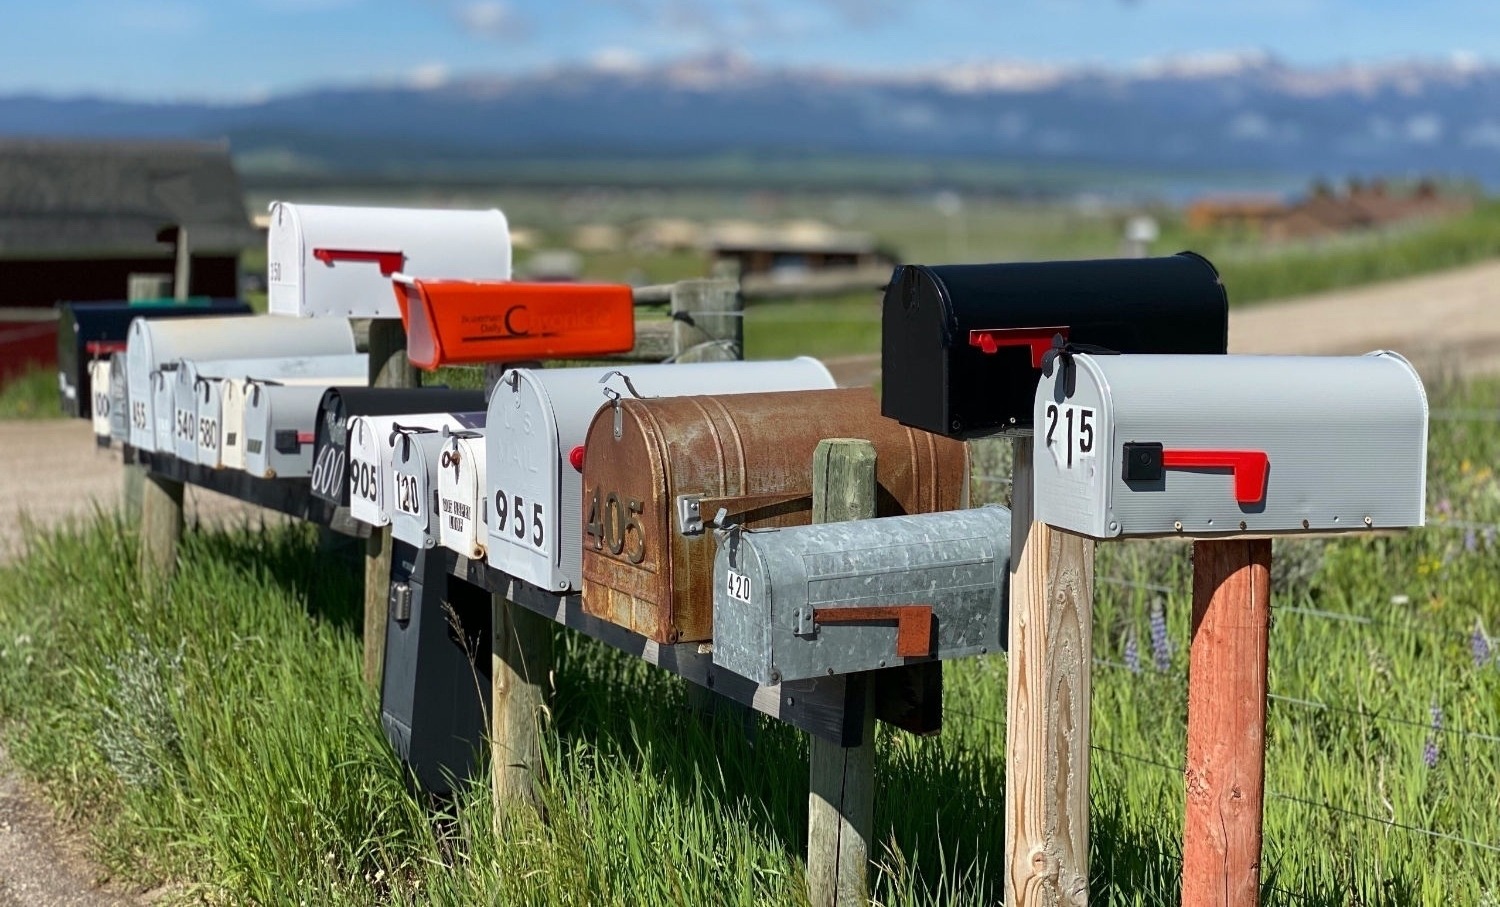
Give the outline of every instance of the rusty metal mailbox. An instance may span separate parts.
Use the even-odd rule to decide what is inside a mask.
[[[905,426],[879,415],[878,402],[868,388],[699,397],[621,399],[599,411],[591,422],[585,446],[582,505],[584,610],[665,644],[712,639],[714,538],[704,530],[724,521],[749,529],[802,525],[810,521],[813,452],[821,439],[833,437],[864,438],[877,448],[878,516],[950,511],[967,505],[968,456],[965,444]]]
[[[938,266],[905,265],[896,269],[883,300],[882,413],[907,424],[954,437],[970,437],[1031,428],[1032,405],[1043,355],[1057,336],[1070,343],[1134,353],[1223,354],[1227,347],[1227,296],[1213,265],[1194,253],[1183,253],[1161,258]]]
[[[485,556],[487,542],[486,503],[486,431],[476,429],[447,433],[439,456],[438,497],[439,545],[469,558],[482,560]]]
[[[722,530],[714,570],[714,663],[764,685],[828,675],[874,670],[920,661],[978,655],[1002,649],[1005,635],[1011,517],[1007,508],[993,505],[975,509],[754,531]]]
[[[311,474],[311,488],[313,495],[336,506],[350,506],[350,482],[348,448],[348,422],[352,417],[364,415],[385,415],[429,411],[471,411],[483,407],[485,400],[483,391],[442,388],[393,388],[335,387],[327,390],[319,404],[314,429],[314,461]]]
[[[790,360],[629,366],[620,368],[517,369],[508,372],[491,393],[486,451],[488,459],[488,564],[538,588],[562,594],[582,588],[579,508],[582,496],[583,443],[594,413],[613,396],[636,394],[653,397],[689,394],[732,394],[834,387],[834,381],[824,366],[815,359],[804,357]]]
[[[433,428],[435,421],[429,416],[422,417],[418,426],[402,425],[398,434],[393,433],[390,452],[391,490],[393,494],[388,503],[387,512],[391,519],[393,537],[418,547],[433,548],[438,542],[439,471],[448,435],[454,431],[471,432],[485,428],[486,412],[446,414],[447,420]]]
[[[1383,530],[1423,525],[1428,409],[1421,378],[1399,354],[1382,351],[1360,356],[1057,356],[1050,359],[1036,397],[1036,430],[1033,440],[1036,520],[1097,539],[1150,536],[1206,537]]]

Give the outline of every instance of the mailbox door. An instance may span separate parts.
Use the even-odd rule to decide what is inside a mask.
[[[350,417],[357,415],[384,415],[429,411],[447,411],[466,412],[485,406],[483,391],[442,388],[377,388],[341,386],[328,389],[319,405],[314,434],[314,458],[311,487],[314,495],[338,506],[349,506],[352,481],[348,468],[347,424]]]
[[[176,370],[175,363],[170,369],[154,372],[152,376],[151,395],[154,426],[146,449],[168,454],[173,454],[175,437],[174,424],[174,397]]]
[[[1076,356],[1071,380],[1063,367],[1044,380],[1037,397],[1037,419],[1047,418],[1047,406],[1058,405],[1062,418],[1049,451],[1039,424],[1035,446],[1037,519],[1096,538],[1179,535],[1192,537],[1376,530],[1422,525],[1425,500],[1426,398],[1416,371],[1399,355],[1383,353],[1344,357],[1238,356]],[[1081,420],[1085,409],[1100,410],[1099,438],[1108,440],[1085,469],[1066,468],[1066,406]]]
[[[179,365],[174,377],[172,396],[173,408],[171,453],[185,462],[196,462],[198,435],[198,398],[200,393],[197,363],[185,361]]]
[[[219,382],[221,421],[220,464],[225,468],[243,470],[245,466],[244,455],[246,381],[235,378],[226,378]]]
[[[482,433],[469,432],[462,436],[451,435],[446,439],[439,458],[438,491],[439,544],[470,559],[482,559],[486,556],[487,529],[483,516],[486,511],[486,436]]]
[[[505,280],[510,278],[511,252],[506,217],[498,210],[472,211],[305,205],[273,202],[270,207],[271,224],[268,236],[268,305],[272,315],[311,316],[331,318],[398,318],[401,314],[392,290],[391,275],[399,271],[413,277]]]
[[[207,467],[217,469],[222,463],[221,453],[223,437],[222,386],[228,379],[210,377],[199,380],[195,393],[198,429],[195,456],[196,462]]]
[[[90,409],[93,433],[100,442],[107,445],[111,434],[111,400],[112,382],[110,357],[93,360],[89,365]]]
[[[944,511],[966,506],[968,454],[965,444],[900,425],[879,415],[878,402],[867,389],[851,389],[619,401],[619,435],[615,431],[616,407],[602,408],[590,424],[584,464],[583,570],[585,610],[664,643],[708,640],[712,637],[713,545],[711,533],[691,531],[691,517],[708,522],[722,506],[732,522],[752,529],[806,524],[810,519],[812,456],[818,442],[825,437],[859,437],[871,440],[877,449],[878,512],[882,515]]]
[[[389,417],[353,416],[348,421],[348,479],[350,515],[354,519],[372,526],[384,526],[390,523],[385,507],[387,494],[385,477],[381,473],[382,448],[389,446]]]
[[[253,475],[265,478],[301,478],[311,474],[314,425],[324,390],[315,386],[281,386],[252,381],[246,387],[247,402],[243,424],[245,436],[245,470]]]
[[[1007,508],[992,506],[977,509],[730,534],[716,554],[714,594],[714,663],[764,684],[885,668],[915,661],[973,656],[1000,650],[1005,633],[1011,520]]]
[[[1070,342],[1133,353],[1224,354],[1227,348],[1227,297],[1216,271],[1207,260],[1190,252],[1161,258],[902,267],[895,272],[883,302],[882,360],[888,379],[882,383],[883,412],[908,424],[957,437],[971,437],[1005,431],[1028,431],[1039,374],[1036,343],[1044,349],[1059,332]]]
[[[434,526],[436,470],[443,444],[443,437],[438,431],[419,432],[407,431],[398,434],[390,452],[392,475],[389,513],[393,537],[418,547],[433,547],[437,541]]]
[[[118,352],[110,355],[110,418],[109,435],[111,439],[127,443],[130,437],[130,411],[128,363],[125,352]]]

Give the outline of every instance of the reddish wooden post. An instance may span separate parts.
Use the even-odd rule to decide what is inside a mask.
[[[1194,579],[1188,703],[1185,828],[1184,832],[1182,902],[1185,907],[1253,907],[1259,903],[1264,781],[1265,726],[1272,542],[1268,539],[1196,541],[1193,549]]]

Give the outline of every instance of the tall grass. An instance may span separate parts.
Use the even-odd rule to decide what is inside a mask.
[[[34,537],[23,560],[0,570],[0,711],[12,755],[70,815],[93,829],[96,855],[119,874],[142,881],[184,880],[218,903],[803,904],[807,771],[804,736],[769,720],[689,721],[681,682],[572,633],[559,636],[554,717],[546,729],[545,822],[513,817],[497,836],[485,785],[469,785],[445,805],[414,796],[379,732],[374,696],[359,683],[357,572],[319,558],[310,527],[187,534],[176,579],[155,594],[136,580],[133,530],[104,515],[89,527]],[[1386,538],[1277,543],[1267,760],[1266,904],[1480,904],[1499,897],[1500,815],[1500,666],[1477,658],[1473,631],[1500,627],[1500,542],[1483,527],[1500,520],[1499,423],[1477,420],[1433,423],[1430,501],[1436,517],[1480,523],[1472,538],[1453,524]],[[1095,616],[1092,781],[1092,902],[1109,905],[1176,903],[1179,892],[1190,562],[1186,545],[1166,543],[1100,545]],[[922,740],[882,729],[878,743],[877,898],[883,904],[992,904],[1000,898],[1003,830],[1005,657],[993,655],[947,665],[945,730]],[[1500,405],[1500,384],[1433,389],[1437,407],[1494,412]],[[995,449],[983,447],[976,473],[1004,474]]]
[[[24,419],[59,418],[63,416],[56,368],[31,367],[20,375],[0,383],[0,419]]]

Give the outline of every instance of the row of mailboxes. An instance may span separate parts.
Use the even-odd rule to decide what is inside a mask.
[[[1428,408],[1422,382],[1410,363],[1395,353],[1382,351],[1354,357],[1118,355],[1056,354],[1048,358],[1034,404],[1035,515],[1039,521],[1094,538],[1182,535],[1195,537],[1374,530],[1421,526],[1424,518]]]
[[[401,521],[403,538],[416,545],[426,545],[416,525],[426,526],[431,510],[430,502],[422,498],[430,493],[426,473],[422,473],[419,486],[415,468],[398,484],[395,463],[414,464],[413,457],[421,457],[420,464],[436,463],[443,429],[458,430],[484,427],[485,411],[466,413],[413,413],[378,416],[354,416],[348,422],[349,506],[352,519],[377,527]]]
[[[993,505],[967,510],[752,531],[736,526],[720,532],[713,576],[713,662],[761,684],[880,669],[919,661],[979,655],[1002,650],[1006,637],[1011,517],[1007,508]]]
[[[102,406],[107,410],[108,382],[95,382],[93,365],[108,358],[111,353],[124,351],[130,323],[137,317],[162,319],[249,314],[250,307],[238,299],[195,299],[186,301],[157,300],[149,302],[60,302],[57,307],[59,313],[57,347],[58,380],[62,409],[66,415],[90,419]]]
[[[882,369],[882,413],[904,423],[957,438],[1031,429],[1032,406],[1044,353],[1058,340],[1077,346],[1123,353],[1224,354],[1227,349],[1227,295],[1216,271],[1207,260],[1190,252],[1162,258],[971,265],[897,267],[883,300]]]
[[[477,435],[485,429],[486,412],[469,414],[452,414],[451,419],[457,426],[444,421],[434,430],[426,427],[404,426],[401,431],[392,433],[387,469],[391,480],[387,509],[391,522],[393,537],[417,546],[432,547],[438,543],[439,474],[449,435],[455,431]],[[481,503],[474,499],[470,512]]]
[[[583,466],[583,610],[662,643],[709,641],[713,635],[712,617],[714,540],[707,528],[728,522],[746,528],[793,526],[810,522],[813,453],[820,440],[835,436],[870,440],[876,449],[877,513],[882,516],[948,511],[967,506],[968,452],[964,443],[905,426],[880,415],[878,402],[867,388],[698,397],[622,399],[596,413],[588,429]]]
[[[392,289],[392,276],[399,273],[416,277],[468,280],[509,280],[511,275],[511,247],[507,218],[498,210],[451,210],[305,205],[273,201],[269,213],[267,280],[269,312],[274,315],[315,316],[341,321],[348,318],[398,318],[401,313]]]
[[[269,316],[235,316],[169,320],[135,319],[131,324],[126,352],[131,445],[145,450],[173,451],[175,432],[174,387],[170,371],[183,359],[200,361],[268,357],[288,358],[351,355],[356,353],[353,332],[347,320],[323,319],[300,322]]]

